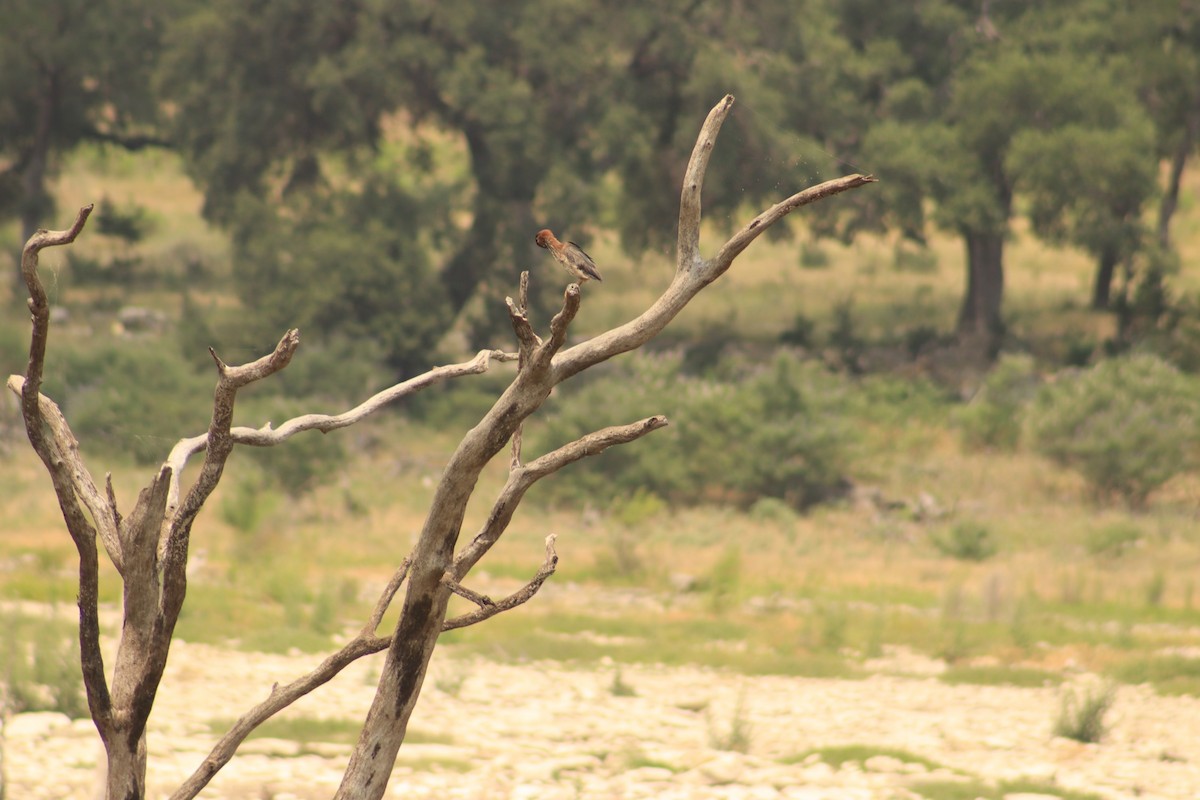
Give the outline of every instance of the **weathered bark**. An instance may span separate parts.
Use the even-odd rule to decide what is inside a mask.
[[[1004,236],[998,233],[965,231],[963,235],[965,240],[967,260],[967,285],[958,320],[958,335],[989,344],[994,343],[1003,333],[1004,328],[1001,307],[1004,281],[1003,270],[1003,254]]]

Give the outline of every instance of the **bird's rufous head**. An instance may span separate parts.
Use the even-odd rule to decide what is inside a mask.
[[[552,243],[555,239],[554,235],[550,229],[542,229],[535,235],[535,243],[540,247],[545,248],[549,248],[551,241]]]

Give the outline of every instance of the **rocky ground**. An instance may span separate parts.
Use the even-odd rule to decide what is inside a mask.
[[[1146,687],[1122,687],[1110,716],[1112,731],[1100,745],[1084,745],[1050,735],[1060,690],[947,685],[927,675],[938,666],[908,653],[894,652],[876,664],[876,675],[861,681],[739,676],[695,668],[625,668],[620,676],[635,695],[613,694],[614,666],[578,671],[555,663],[503,664],[436,657],[411,729],[414,739],[441,743],[406,744],[387,791],[389,797],[555,800],[559,798],[791,798],[853,800],[914,798],[922,782],[978,778],[992,783],[1025,776],[1107,798],[1200,798],[1200,699],[1159,697]],[[199,763],[217,738],[209,723],[231,718],[265,697],[273,681],[288,681],[315,665],[315,656],[255,654],[177,642],[151,723],[150,797],[166,797]],[[43,712],[12,717],[4,730],[7,800],[94,798],[100,749],[90,723]],[[257,738],[249,741],[200,797],[211,798],[329,798],[336,788],[350,745]],[[370,701],[378,661],[358,664],[289,712],[295,716],[361,719]],[[880,754],[835,769],[814,757],[788,763],[812,748],[848,744],[902,749],[934,762],[931,766]],[[734,720],[744,723],[748,753],[719,749]]]

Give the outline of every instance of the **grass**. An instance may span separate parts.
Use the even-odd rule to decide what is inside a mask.
[[[754,731],[746,716],[744,689],[739,695],[728,721],[723,723],[716,721],[710,709],[706,710],[706,717],[708,725],[709,743],[714,749],[743,753],[749,753],[752,747]]]
[[[912,791],[929,800],[1001,800],[1009,794],[1030,794],[1061,798],[1061,800],[1103,800],[1102,796],[1092,793],[1075,791],[1062,788],[1051,782],[1021,779],[1007,781],[1002,781],[994,785],[979,780],[957,781],[917,781],[909,786]]]
[[[270,719],[251,732],[247,739],[271,738],[298,742],[302,745],[314,743],[353,744],[357,741],[362,725],[361,721],[296,715],[285,715]],[[428,731],[408,729],[405,739],[405,744],[455,744],[455,738],[451,735]],[[208,722],[211,733],[222,735],[232,727],[235,721],[230,719],[213,719]]]
[[[1059,673],[1048,670],[1025,667],[1016,667],[1000,665],[994,666],[972,666],[954,665],[938,676],[940,681],[951,684],[987,685],[992,686],[1010,686],[1024,688],[1037,688],[1056,685],[1062,682],[1063,676]]]
[[[861,765],[871,758],[877,756],[884,756],[905,763],[919,764],[931,771],[945,768],[943,764],[903,749],[860,744],[851,744],[813,748],[780,760],[786,764],[797,764],[806,762],[815,755],[821,761],[838,770],[846,763],[855,763]]]
[[[1077,690],[1073,689],[1065,689],[1062,694],[1060,707],[1053,726],[1054,735],[1071,739],[1083,743],[1098,743],[1107,735],[1108,727],[1105,718],[1116,699],[1116,687],[1110,684],[1098,687],[1088,687]]]
[[[55,711],[73,718],[87,718],[88,711],[80,677],[79,650],[74,626],[57,618],[40,618],[5,610],[0,612],[0,628],[5,632],[0,644],[0,716],[29,711]]]
[[[1115,665],[1107,672],[1110,677],[1123,683],[1136,684],[1150,683],[1159,694],[1200,696],[1200,659],[1171,655],[1146,657],[1136,656]]]

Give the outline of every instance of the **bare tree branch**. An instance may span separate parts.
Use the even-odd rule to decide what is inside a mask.
[[[406,557],[387,584],[360,635],[367,635],[374,636],[386,612],[400,587],[407,576],[411,563],[411,559]]]
[[[91,204],[80,209],[71,227],[62,231],[39,230],[29,239],[22,252],[21,273],[30,295],[29,304],[32,324],[29,358],[25,376],[20,388],[22,414],[29,440],[50,475],[65,523],[79,555],[79,635],[82,673],[90,712],[102,737],[110,736],[112,706],[99,641],[98,600],[99,573],[95,531],[80,504],[75,481],[87,473],[75,449],[56,442],[55,436],[62,437],[62,428],[55,429],[43,415],[40,391],[49,331],[49,301],[38,273],[39,255],[44,248],[69,244],[80,234],[93,208]],[[77,457],[73,463],[67,462],[72,453]],[[45,427],[51,427],[51,437],[47,437]]]
[[[165,666],[165,657],[171,635],[186,593],[186,565],[191,526],[203,505],[218,483],[234,443],[230,433],[237,391],[247,385],[276,373],[287,366],[300,343],[299,330],[292,329],[286,332],[272,352],[248,364],[237,366],[228,366],[209,348],[217,367],[218,379],[213,402],[213,413],[208,432],[205,458],[198,477],[181,505],[170,520],[164,519],[169,507],[170,487],[175,471],[166,464],[159,473],[166,475],[162,530],[157,549],[162,585],[160,605],[163,624],[155,626]]]
[[[723,273],[737,256],[758,236],[785,216],[798,208],[848,190],[878,181],[874,176],[854,174],[828,181],[797,193],[761,213],[730,238],[721,248],[711,263],[710,270],[716,273],[713,278]]]
[[[498,601],[477,604],[481,606],[474,611],[445,621],[442,628],[443,632],[476,624],[525,603],[533,597],[549,577],[555,572],[558,560],[554,546],[556,535],[551,533],[545,540],[546,552],[545,560],[531,581],[516,592]]]
[[[701,195],[707,166],[719,132],[734,103],[733,95],[726,95],[710,112],[702,126],[685,172],[681,193],[677,240],[677,272],[685,272],[698,267],[702,261],[699,249],[700,226],[702,217]]]
[[[442,575],[451,567],[466,508],[483,468],[508,444],[518,425],[541,406],[553,387],[550,360],[565,341],[568,327],[579,309],[580,288],[572,283],[565,290],[563,308],[551,321],[551,336],[533,351],[531,358],[476,426],[468,430],[448,460],[430,503],[430,509],[413,553],[413,563],[401,613],[381,673],[380,682],[360,738],[353,752],[334,800],[376,800],[382,796],[386,783],[380,776],[389,774],[394,764],[441,630],[450,594],[441,584]]]
[[[559,352],[566,340],[567,332],[571,323],[577,314],[581,303],[581,293],[579,285],[573,283],[568,285],[564,293],[564,300],[562,309],[551,319],[549,339],[542,343],[531,353],[529,367],[539,373],[548,367],[553,356]]]
[[[503,362],[516,360],[516,354],[495,350],[481,350],[472,360],[462,363],[438,367],[381,391],[357,406],[338,415],[308,414],[291,419],[274,429],[270,422],[260,428],[239,427],[231,428],[230,435],[235,444],[263,447],[274,446],[303,431],[316,430],[325,433],[355,424],[394,402],[444,380],[486,372],[493,360]],[[173,478],[168,507],[168,515],[172,514],[179,501],[179,477],[191,456],[206,449],[209,437],[207,433],[179,441],[172,449],[165,463],[173,469]]]
[[[507,528],[523,496],[534,483],[572,463],[586,457],[600,454],[609,447],[634,441],[669,424],[664,416],[653,416],[628,425],[611,427],[588,434],[510,472],[509,476],[486,521],[471,543],[456,556],[451,573],[455,580],[461,581],[495,543]]]
[[[286,367],[300,343],[299,332],[293,329],[285,333],[273,352],[247,365],[229,367],[210,349],[211,354],[218,367],[218,381],[214,396],[214,411],[207,436],[205,460],[198,477],[172,522],[172,528],[178,531],[188,530],[193,519],[219,481],[226,460],[233,447],[233,440],[230,433],[237,390],[249,384],[266,377]]]
[[[417,699],[445,617],[450,593],[441,582],[447,570],[459,581],[481,553],[490,547],[489,537],[502,533],[526,487],[522,474],[532,476],[534,464],[515,468],[483,531],[458,557],[454,556],[466,508],[484,466],[507,445],[521,423],[542,405],[554,386],[585,369],[621,353],[640,347],[661,331],[695,295],[727,269],[740,250],[738,241],[722,249],[722,261],[701,261],[698,250],[701,181],[720,125],[734,100],[727,95],[708,117],[686,172],[689,177],[681,197],[681,226],[675,274],[666,291],[641,316],[579,345],[565,349],[566,333],[581,304],[579,286],[568,285],[562,309],[551,322],[549,339],[535,347],[528,362],[477,425],[466,433],[445,467],[430,504],[430,509],[413,554],[413,564],[401,614],[382,669],[379,685],[362,731],[334,800],[376,800],[382,797]],[[801,203],[785,202],[778,211],[769,212],[755,227],[764,229]],[[525,321],[509,303],[519,335]],[[823,196],[852,187],[853,181],[824,191]]]
[[[362,657],[380,652],[389,646],[391,638],[381,638],[361,633],[344,647],[328,657],[312,672],[282,687],[276,684],[267,698],[241,717],[213,748],[197,770],[170,796],[170,800],[190,800],[198,795],[217,773],[233,756],[239,746],[252,731],[272,716],[331,680],[347,666]]]
[[[518,371],[522,370],[529,359],[532,349],[540,345],[541,340],[528,323],[529,271],[522,271],[520,276],[518,305],[514,312],[510,299],[506,297],[506,302],[509,306],[513,324],[519,340]],[[519,424],[513,434],[511,441],[510,469],[520,466],[523,440],[523,424]],[[522,327],[528,327],[531,337],[522,338]]]
[[[192,800],[233,756],[240,745],[251,732],[268,719],[331,680],[353,662],[365,656],[380,652],[390,645],[391,637],[378,637],[375,632],[409,570],[410,558],[405,558],[381,593],[366,623],[357,636],[336,652],[328,657],[314,670],[281,688],[277,683],[273,686],[268,698],[243,715],[217,743],[199,767],[171,796],[171,800]]]
[[[70,480],[72,489],[86,508],[95,524],[104,547],[118,572],[122,572],[122,549],[117,535],[120,521],[110,480],[107,484],[108,496],[102,496],[91,474],[85,466],[78,448],[78,442],[57,404],[45,395],[38,394],[39,414],[50,432],[53,443]],[[20,397],[27,379],[15,375],[8,378],[7,387]]]
[[[480,594],[471,590],[455,581],[451,573],[448,572],[443,575],[442,584],[448,588],[452,593],[459,596],[480,607],[490,607],[495,605],[495,602],[485,595]]]

